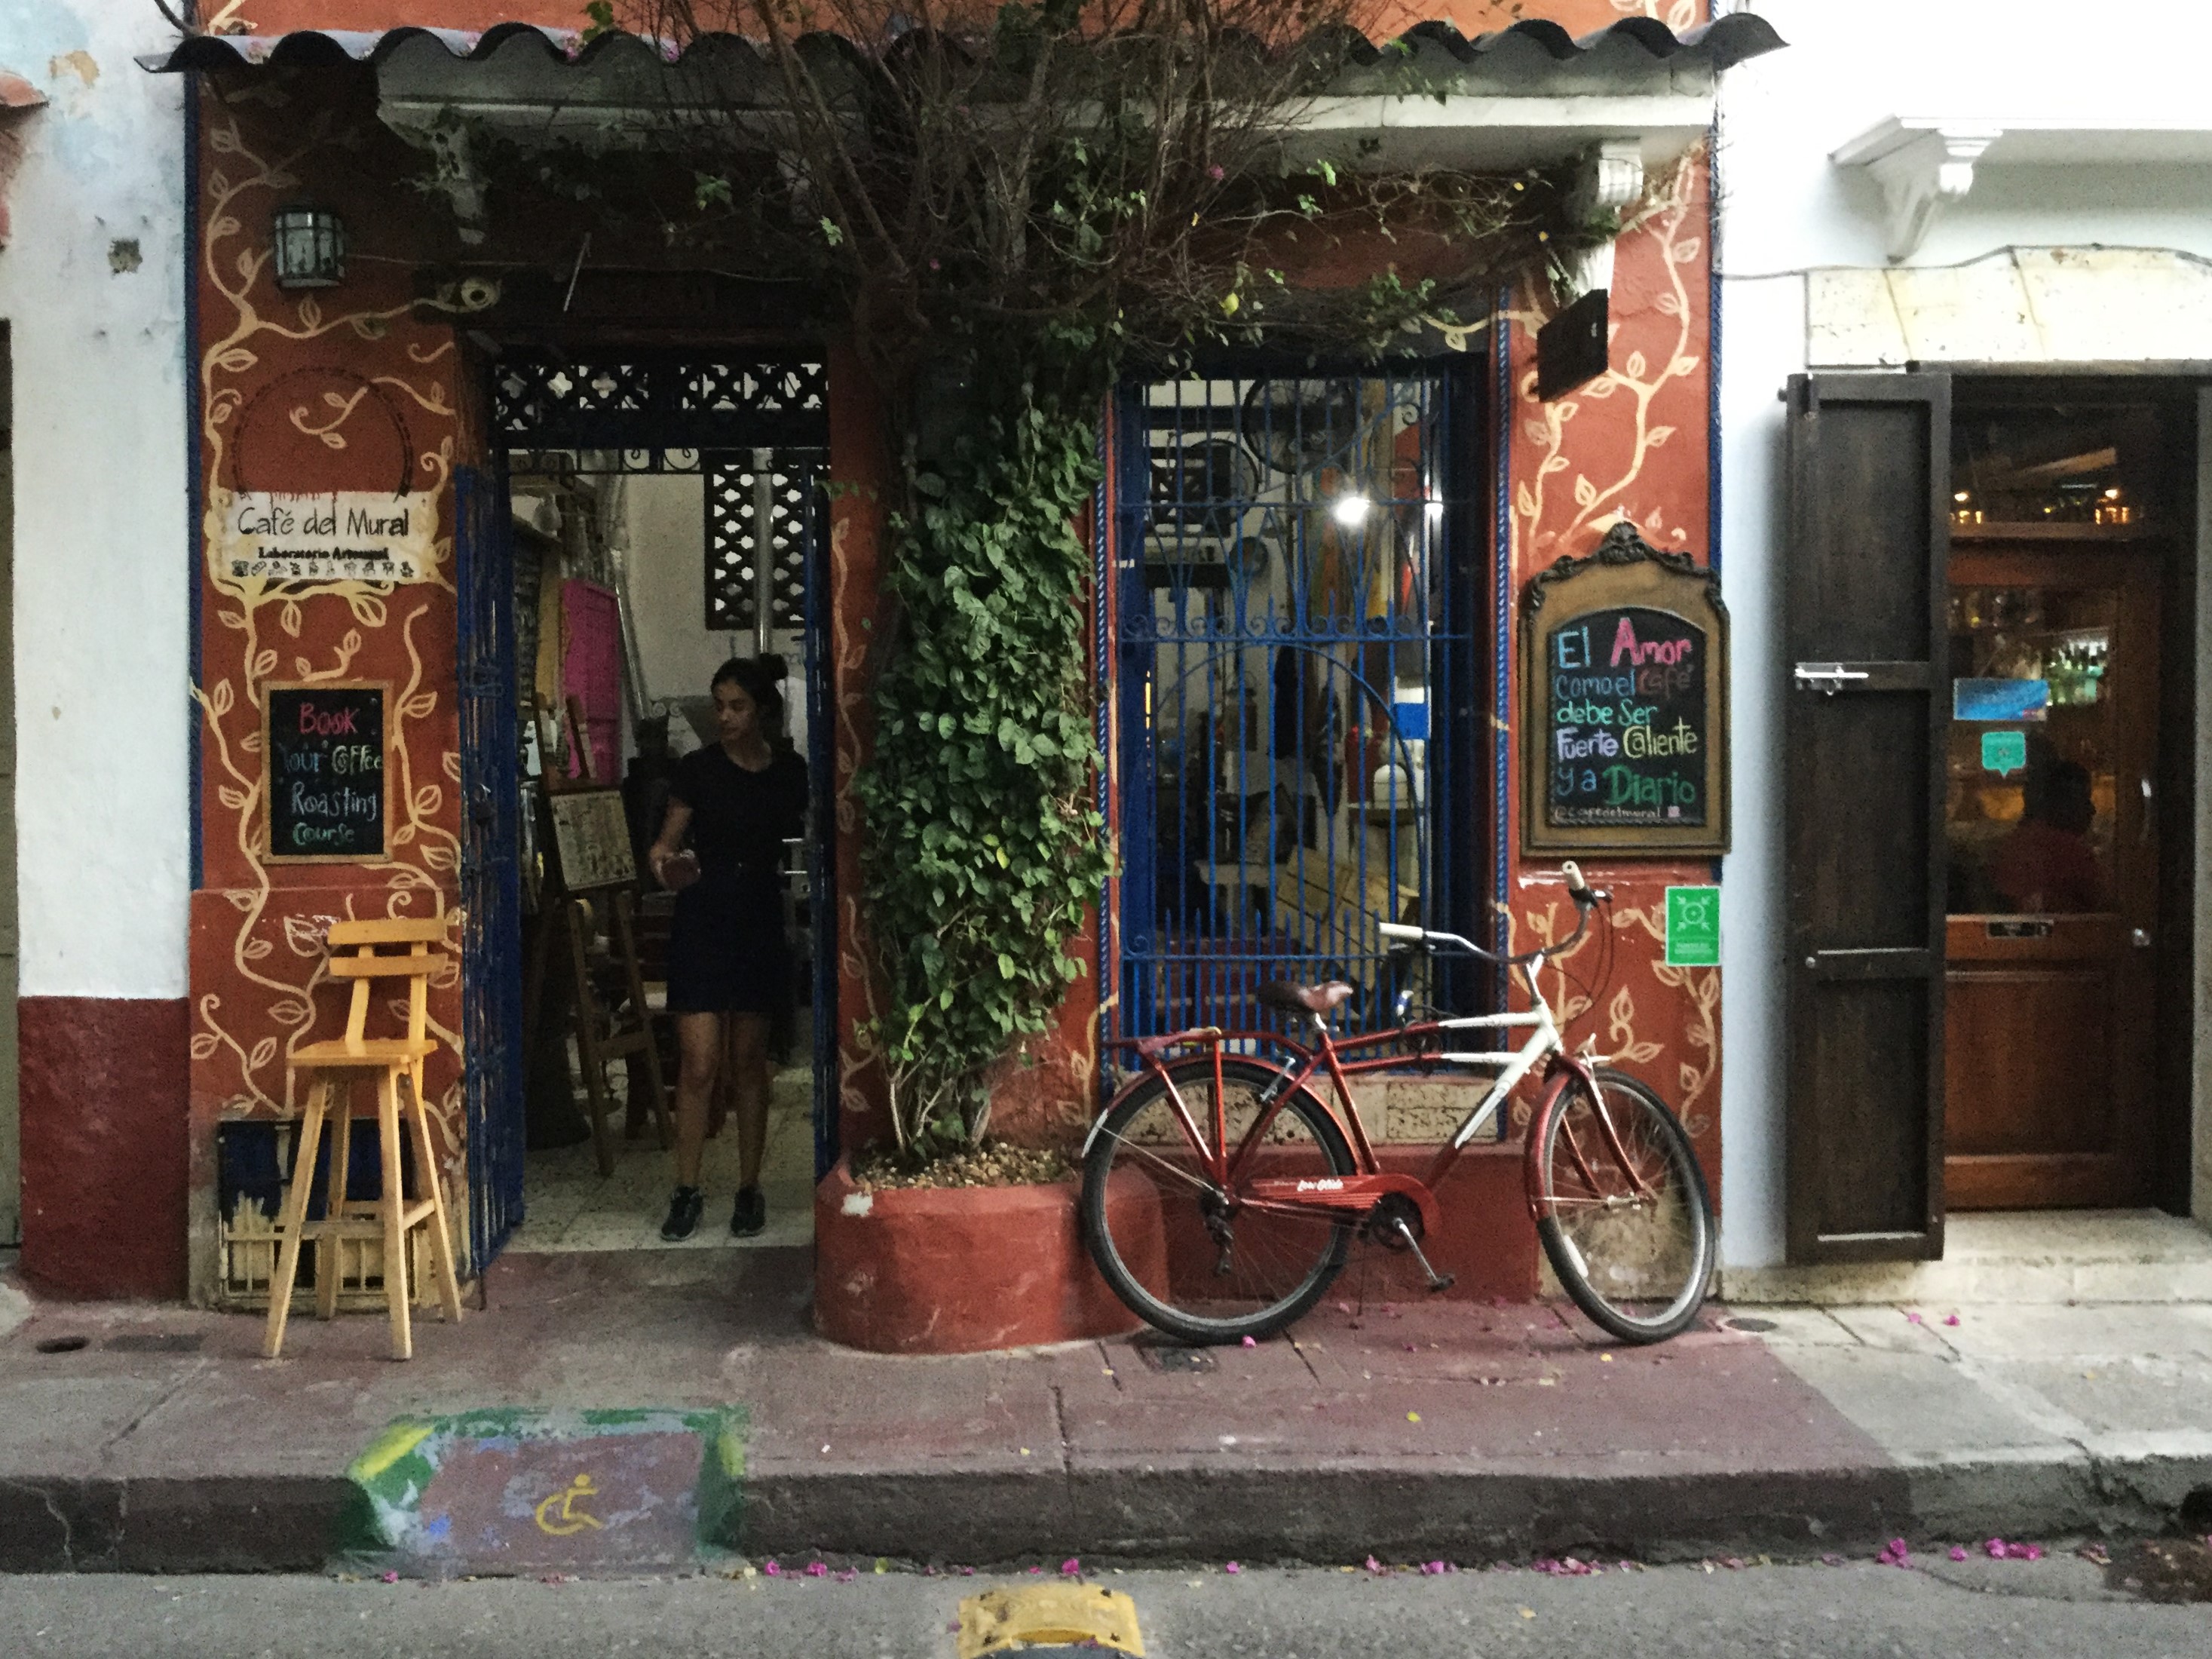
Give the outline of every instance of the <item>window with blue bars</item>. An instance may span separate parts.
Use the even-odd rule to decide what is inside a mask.
[[[1421,1004],[1463,1011],[1480,990],[1471,973],[1446,964],[1417,969],[1389,951],[1376,924],[1398,920],[1475,935],[1480,880],[1477,647],[1488,542],[1468,489],[1476,465],[1457,445],[1477,430],[1474,375],[1425,364],[1338,374],[1216,374],[1127,387],[1117,422],[1117,775],[1123,836],[1118,989],[1108,1034],[1131,1038],[1211,1024],[1251,1032],[1279,1025],[1254,999],[1267,981],[1343,978],[1360,991],[1344,1023],[1354,1030],[1383,1026],[1408,973]]]

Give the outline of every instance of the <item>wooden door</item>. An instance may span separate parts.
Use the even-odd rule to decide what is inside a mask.
[[[1954,696],[1948,755],[1948,917],[1947,950],[1946,1181],[1952,1208],[2120,1206],[2145,1202],[2154,1104],[2158,918],[2159,569],[2155,542],[2117,544],[2087,525],[2076,535],[2011,542],[1978,538],[1951,560],[1950,644]]]
[[[1801,1262],[1935,1258],[1942,1255],[1944,887],[1943,801],[1950,382],[1943,374],[1794,376],[1789,388],[1790,528],[1785,575],[1785,891],[1789,987],[1789,1257]]]

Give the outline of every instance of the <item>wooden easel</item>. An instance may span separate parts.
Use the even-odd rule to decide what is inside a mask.
[[[674,1145],[672,1120],[637,950],[635,915],[635,867],[617,792],[594,790],[587,774],[580,783],[547,792],[546,876],[540,896],[538,923],[525,976],[525,1053],[533,1051],[529,1035],[537,1031],[561,936],[565,938],[571,1021],[585,1079],[597,1164],[603,1177],[613,1172],[614,1152],[608,1114],[614,1109],[606,1064],[619,1058],[632,1065],[642,1055],[650,1108],[664,1151]],[[601,896],[609,903],[609,945],[623,973],[629,1012],[619,1021],[603,1006],[592,983],[590,969],[591,902]],[[587,792],[612,799],[612,812],[622,826],[619,857],[580,858],[576,826],[563,822],[564,807],[578,804]],[[571,862],[589,868],[582,880],[572,879]]]

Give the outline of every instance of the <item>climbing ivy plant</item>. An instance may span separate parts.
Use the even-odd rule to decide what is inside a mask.
[[[1083,629],[1090,557],[1075,530],[1097,479],[1097,371],[1049,377],[1033,355],[1011,349],[977,366],[993,393],[977,400],[949,453],[914,467],[910,509],[894,517],[886,584],[899,619],[898,637],[874,684],[874,751],[857,782],[867,828],[866,906],[889,1000],[872,1033],[891,1080],[902,1145],[921,1156],[980,1140],[988,1120],[988,1070],[1024,1036],[1038,1030],[1083,966],[1067,950],[1110,868],[1104,825],[1093,804],[1097,757]]]

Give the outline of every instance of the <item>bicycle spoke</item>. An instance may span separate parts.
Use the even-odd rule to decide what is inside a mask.
[[[1112,1139],[1152,1167],[1209,1194],[1218,1191],[1210,1177],[1178,1168],[1164,1158],[1121,1135],[1107,1135],[1107,1139]]]

